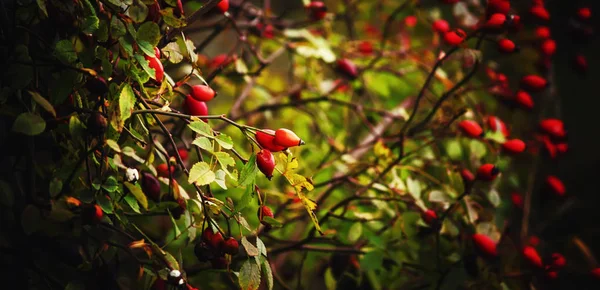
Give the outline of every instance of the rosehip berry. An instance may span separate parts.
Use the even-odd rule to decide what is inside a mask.
[[[275,135],[274,137],[275,131],[268,129],[264,129],[261,131],[257,131],[255,135],[257,141],[262,148],[267,149],[272,152],[277,152],[282,151],[286,149],[286,147],[282,146],[280,146],[274,143]],[[270,133],[274,135],[266,134]],[[264,131],[266,132],[261,132]]]
[[[447,44],[452,46],[456,46],[460,44],[464,41],[466,37],[466,33],[461,29],[458,28],[453,30],[449,31],[444,34],[444,40]]]
[[[559,153],[563,154],[567,152],[568,150],[568,144],[566,143],[559,143],[555,145],[556,148]]]
[[[161,190],[159,181],[152,174],[147,172],[143,172],[142,174],[141,185],[142,190],[146,195],[148,197],[154,201],[159,203],[161,195]]]
[[[553,55],[556,51],[556,42],[552,39],[547,39],[543,41],[540,47],[540,50],[544,56],[549,57]]]
[[[542,260],[537,251],[534,247],[530,246],[525,246],[523,251],[523,255],[525,259],[526,260],[533,266],[540,268],[542,268],[543,264]]]
[[[337,60],[337,70],[345,76],[350,79],[354,79],[358,77],[358,71],[355,65],[351,60],[344,58]]]
[[[177,0],[176,6],[177,4],[177,10],[174,11],[176,16],[179,17],[183,16],[184,14],[183,4],[181,0]]]
[[[85,224],[96,224],[100,223],[104,215],[104,214],[100,206],[96,204],[94,205],[87,204],[82,207],[81,213],[82,221]]]
[[[160,164],[156,167],[157,173],[158,176],[167,178],[170,176],[168,167],[170,167],[165,163],[161,163],[163,164]],[[172,175],[175,171],[175,166],[171,165],[170,168],[170,172]]]
[[[514,192],[512,193],[511,194],[511,201],[515,207],[522,209],[523,207],[523,203],[524,203],[522,195],[519,193]]]
[[[274,157],[270,151],[266,149],[263,149],[257,153],[256,161],[259,169],[269,180],[271,180],[275,166],[275,161]]]
[[[549,21],[550,19],[550,14],[546,8],[542,5],[534,5],[536,6],[531,7],[529,11],[531,15],[540,20],[545,21]]]
[[[495,179],[499,174],[500,172],[498,168],[495,165],[491,164],[483,164],[478,168],[477,175],[477,179],[480,180],[487,181],[491,181]]]
[[[516,51],[517,51],[517,47],[514,42],[508,39],[502,39],[498,41],[498,49],[500,52],[507,53],[512,53]]]
[[[489,237],[485,235],[481,234],[473,234],[472,236],[472,240],[476,248],[480,253],[481,254],[487,257],[497,257],[498,253],[497,252],[497,247],[496,242],[495,242]]]
[[[566,189],[564,183],[558,177],[551,175],[546,178],[546,184],[551,191],[556,195],[560,197],[564,196],[566,193]]]
[[[404,20],[405,25],[410,28],[415,27],[418,21],[417,17],[413,15],[409,15],[411,16],[407,16]]]
[[[491,116],[487,118],[487,123],[491,130],[495,132],[499,130],[500,130],[505,137],[509,137],[509,132],[504,122],[499,118],[495,116]]]
[[[154,3],[148,6],[148,14],[146,20],[149,21],[155,22],[155,23],[159,21],[161,16],[160,11],[160,6],[157,0],[154,0]]]
[[[521,82],[521,86],[526,89],[534,92],[543,90],[547,87],[548,83],[546,79],[540,76],[534,75],[527,75],[522,78]]]
[[[468,136],[474,138],[478,138],[483,136],[484,132],[480,125],[476,122],[471,120],[462,120],[458,125],[462,132]]]
[[[228,60],[228,56],[225,54],[219,54],[212,59],[209,65],[210,68],[215,69],[227,64]]]
[[[367,41],[362,41],[358,46],[358,51],[361,53],[365,55],[369,55],[373,53],[373,46],[371,42]]]
[[[321,20],[325,17],[327,12],[327,8],[323,2],[319,1],[315,1],[310,3],[306,6],[309,16],[313,21],[317,21]]]
[[[184,103],[184,111],[188,114],[194,116],[203,116],[208,115],[208,108],[205,102],[197,100],[190,95],[187,95],[187,96]],[[207,122],[207,119],[201,119],[205,122]]]
[[[577,14],[578,18],[583,21],[589,20],[591,17],[591,9],[587,7],[583,7],[579,9],[578,8]]]
[[[274,215],[270,207],[264,205],[259,208],[257,215],[260,221],[262,221],[264,217],[268,217],[273,218],[274,216]]]
[[[209,86],[203,85],[195,85],[191,87],[191,96],[198,101],[206,102],[212,100],[215,96],[215,91],[211,88]]]
[[[214,249],[220,249],[222,244],[224,241],[222,234],[218,231],[215,233],[209,225],[203,232],[202,235],[202,240],[208,244],[208,245]]]
[[[436,32],[441,34],[444,33],[448,32],[450,29],[449,23],[445,20],[443,19],[439,19],[435,21],[434,21],[432,25],[433,30]]]
[[[149,67],[155,70],[155,73],[154,78],[157,82],[162,83],[164,76],[164,69],[162,64],[159,58],[153,57],[146,55],[145,54],[145,58],[148,62]]]
[[[522,108],[526,110],[532,110],[534,106],[534,103],[532,98],[530,94],[523,90],[519,90],[515,95],[515,102]]]
[[[486,22],[484,26],[487,29],[496,31],[501,30],[504,28],[507,18],[505,14],[499,13],[493,13]]]
[[[239,251],[239,246],[238,242],[235,238],[231,237],[230,237],[223,243],[222,248],[223,246],[222,251],[227,254],[232,255],[236,255]]]
[[[528,242],[531,246],[535,246],[534,247],[539,245],[540,244],[540,240],[538,236],[533,235],[529,237]]]
[[[545,119],[541,121],[540,122],[539,127],[541,131],[555,138],[563,138],[566,136],[566,132],[564,128],[564,124],[561,120],[557,119],[549,118],[550,119]]]
[[[526,148],[526,143],[519,139],[511,139],[513,140],[508,140],[502,144],[502,147],[505,152],[516,154],[524,152]]]
[[[550,267],[546,267],[546,273],[545,271],[546,278],[550,280],[554,280],[558,278],[558,271],[555,270]]]
[[[554,253],[551,255],[552,261],[552,267],[555,269],[560,269],[564,268],[566,264],[566,260],[564,256],[562,254],[558,253]]]
[[[223,13],[227,12],[229,8],[229,0],[222,0],[217,4],[217,8]]]
[[[423,219],[428,225],[432,225],[436,223],[438,218],[436,212],[430,209],[429,209],[421,213],[422,220]]]
[[[466,169],[462,169],[460,173],[463,180],[463,182],[468,183],[472,182],[475,180],[475,176],[474,175],[470,170]]]
[[[546,26],[540,26],[535,29],[535,34],[536,38],[541,39],[547,39],[551,37],[551,35],[550,28]]]
[[[179,147],[178,152],[182,160],[185,161],[188,159],[188,155],[189,155],[188,151],[184,148],[180,148]]]
[[[280,146],[289,147],[293,147],[303,145],[305,144],[303,140],[302,140],[292,131],[288,129],[282,128],[281,128],[275,131],[274,145],[275,144]]]
[[[489,14],[496,13],[507,14],[510,10],[511,5],[510,4],[509,0],[489,0],[488,3],[487,10]]]

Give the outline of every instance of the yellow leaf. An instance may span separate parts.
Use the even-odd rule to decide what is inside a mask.
[[[379,139],[374,146],[374,152],[377,157],[382,158],[386,158],[392,155],[392,153],[390,149],[385,145],[381,139]]]
[[[317,216],[316,215],[312,210],[316,209],[317,204],[304,195],[302,192],[298,192],[298,196],[303,204],[312,221],[315,226],[316,229],[321,235],[325,235],[324,234],[320,227]]]

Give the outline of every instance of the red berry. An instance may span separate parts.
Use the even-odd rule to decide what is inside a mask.
[[[408,16],[404,19],[404,22],[406,26],[411,28],[415,26],[416,26],[418,20],[416,16],[412,15]]]
[[[475,180],[475,176],[474,175],[470,170],[466,169],[462,169],[460,173],[462,178],[465,183],[469,183],[474,181]]]
[[[437,220],[438,217],[435,211],[429,209],[421,213],[422,220],[423,219],[427,224],[431,225],[434,224]]]
[[[444,34],[444,40],[447,44],[452,46],[456,46],[460,44],[464,41],[466,37],[466,33],[461,29],[457,29],[459,28],[449,31]]]
[[[566,143],[559,143],[555,145],[556,148],[559,153],[563,154],[567,152],[568,150],[568,144]]]
[[[257,153],[256,161],[259,169],[269,180],[271,179],[273,175],[273,171],[275,167],[275,161],[274,157],[270,151],[266,149],[263,149]]]
[[[445,20],[443,19],[439,19],[435,21],[434,21],[432,25],[433,30],[438,33],[445,33],[449,31],[450,29],[449,23]]]
[[[161,16],[160,11],[160,6],[157,0],[155,0],[154,3],[148,6],[148,12],[147,19],[145,20],[150,21],[155,22],[155,23],[159,21]]]
[[[215,91],[211,88],[209,86],[203,85],[195,85],[191,87],[192,90],[190,95],[195,99],[198,101],[201,101],[206,102],[212,100],[215,96]]]
[[[511,139],[513,140],[508,140],[502,144],[502,147],[505,152],[511,153],[515,154],[524,152],[526,148],[526,145],[522,140],[518,139]]]
[[[218,231],[215,233],[210,226],[203,231],[202,238],[204,242],[205,242],[214,249],[220,249],[222,244],[224,241],[222,234]]]
[[[229,0],[222,0],[217,4],[217,8],[223,13],[227,12],[229,8]]]
[[[488,125],[492,131],[496,132],[496,131],[500,130],[505,137],[509,137],[509,132],[504,122],[499,118],[495,116],[489,116],[487,120]]]
[[[546,277],[550,280],[554,280],[558,278],[558,271],[555,270],[550,267],[547,267],[546,272]]]
[[[313,21],[317,21],[321,20],[325,17],[327,12],[327,8],[323,2],[319,1],[315,1],[310,3],[306,6],[308,13],[310,17]]]
[[[273,218],[274,216],[272,211],[268,206],[264,205],[260,207],[257,214],[260,220],[262,221],[263,217],[268,217]]]
[[[358,75],[358,71],[355,64],[350,60],[345,58],[337,60],[337,70],[344,75],[350,79],[356,79]]]
[[[209,65],[210,68],[215,69],[222,66],[227,64],[228,60],[228,56],[225,54],[221,54],[216,56],[211,60],[211,61]]]
[[[184,105],[184,111],[188,114],[194,116],[203,116],[208,115],[208,108],[205,102],[197,100],[190,95],[187,95]],[[205,122],[207,122],[207,120],[205,119],[201,119]]]
[[[282,151],[286,149],[286,147],[282,146],[280,146],[274,143],[275,136],[266,133],[264,132],[272,133],[270,134],[275,134],[275,131],[268,129],[263,129],[265,132],[259,131],[256,132],[255,136],[257,141],[262,148],[267,149],[272,152],[277,152]]]
[[[566,260],[564,256],[562,254],[558,253],[554,253],[551,255],[552,261],[552,267],[555,269],[559,269],[564,268],[566,264]]]
[[[493,13],[486,22],[484,27],[487,29],[496,30],[501,30],[504,26],[506,22],[507,18],[505,14],[501,13]]]
[[[159,58],[149,56],[145,55],[145,58],[148,62],[149,67],[155,70],[155,74],[154,78],[157,82],[161,83],[164,77],[164,69],[162,63],[161,63]]]
[[[511,53],[515,52],[517,48],[514,42],[508,39],[502,39],[498,41],[498,48],[500,52],[507,53]]]
[[[543,140],[544,146],[549,156],[553,159],[556,157],[557,153],[557,149],[555,144],[553,143],[552,142],[548,136],[543,136]]]
[[[528,240],[528,243],[533,246],[538,246],[540,243],[540,238],[534,235],[532,236],[530,236]]]
[[[546,26],[540,26],[536,28],[535,32],[535,36],[539,39],[546,39],[551,37],[551,35],[550,28]]]
[[[581,21],[582,20],[585,21],[585,20],[589,20],[590,17],[591,19],[591,9],[587,7],[582,7],[577,11],[577,15]]]
[[[463,133],[470,137],[476,138],[481,137],[484,135],[483,129],[481,127],[477,122],[470,120],[463,120],[458,124],[459,128],[463,131]]]
[[[536,5],[532,7],[531,7],[529,12],[530,12],[531,15],[540,20],[546,21],[550,20],[550,15],[547,9],[542,5]]]
[[[238,242],[235,238],[231,237],[229,237],[222,245],[222,251],[227,254],[232,255],[234,255],[238,253],[239,251],[239,246]]]
[[[175,12],[176,16],[180,17],[185,14],[184,13],[183,4],[181,0],[177,0],[177,8],[179,9],[175,10]]]
[[[511,5],[510,4],[509,0],[490,0],[488,1],[488,5],[487,7],[488,13],[496,13],[507,14],[510,10]]]
[[[522,78],[521,82],[521,86],[526,89],[532,91],[540,91],[544,89],[545,89],[548,84],[547,80],[544,78],[540,76],[534,75],[527,75]]]
[[[294,132],[288,129],[282,128],[281,128],[275,131],[274,145],[275,144],[281,146],[287,147],[291,147],[303,145],[304,141],[299,138]]]
[[[542,268],[543,266],[542,260],[537,251],[534,247],[530,246],[525,246],[523,251],[523,255],[526,260],[532,265],[539,268]]]
[[[373,45],[368,41],[363,41],[358,45],[358,49],[360,53],[367,55],[369,55],[373,53]]]
[[[523,198],[521,194],[516,192],[512,192],[514,193],[511,193],[511,200],[514,206],[521,209],[523,208],[523,202],[524,204]]]
[[[566,193],[566,189],[564,183],[558,177],[551,175],[546,178],[546,184],[551,191],[556,195],[560,197],[564,196]]]
[[[540,122],[539,126],[542,131],[552,137],[559,138],[563,138],[566,136],[566,132],[564,128],[564,125],[562,121],[558,119],[548,118],[550,119],[545,119],[541,121]]]
[[[147,172],[142,172],[141,185],[142,190],[145,194],[148,197],[156,202],[160,202],[161,193],[161,189],[160,184],[156,177],[151,174]]]
[[[187,150],[184,148],[180,148],[179,147],[178,152],[182,160],[185,161],[188,159],[188,154],[189,154]]]
[[[543,55],[547,57],[553,56],[556,51],[556,42],[552,39],[547,39],[543,41],[540,47],[540,49]]]
[[[472,236],[472,240],[475,246],[479,251],[479,252],[485,256],[490,257],[495,257],[498,255],[497,250],[496,241],[495,243],[492,239],[485,235],[481,234],[473,234]]]
[[[170,176],[168,167],[166,163],[161,163],[163,164],[160,164],[156,167],[157,173],[158,176],[167,178]],[[170,167],[170,171],[172,175],[173,174],[175,170],[175,166],[171,165]]]
[[[495,179],[498,175],[500,172],[498,168],[495,165],[491,164],[483,164],[478,168],[477,173],[477,179],[480,180],[487,181],[491,181]]]
[[[521,90],[518,90],[515,96],[515,102],[522,108],[526,110],[532,110],[534,106],[534,103],[532,98],[530,94],[525,91]]]

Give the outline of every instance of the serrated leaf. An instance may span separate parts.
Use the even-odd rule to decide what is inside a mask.
[[[259,266],[254,259],[250,259],[245,261],[240,270],[239,275],[239,284],[241,289],[246,290],[257,290],[260,284],[261,275]]]
[[[118,38],[126,34],[126,29],[125,24],[118,18],[120,17],[112,17],[110,25],[111,36],[114,38]]]
[[[79,119],[77,115],[74,115],[70,117],[69,122],[69,131],[70,135],[73,140],[77,140],[77,138],[81,138],[84,135],[85,131],[84,125]]]
[[[175,42],[171,42],[168,44],[162,50],[162,52],[167,58],[170,62],[175,64],[180,63],[183,59],[183,55],[178,44]]]
[[[204,150],[212,153],[213,151],[213,147],[212,143],[209,138],[205,137],[198,137],[191,143],[194,145]]]
[[[97,203],[105,213],[112,214],[114,210],[113,204],[112,203],[108,196],[101,194],[97,199]]]
[[[469,144],[471,155],[475,158],[479,159],[483,157],[487,154],[487,150],[486,145],[482,142],[478,140],[472,139]]]
[[[315,210],[317,206],[316,202],[312,201],[301,192],[298,192],[297,194],[305,208],[311,219],[316,229],[319,233],[323,234],[319,224],[318,219],[314,211]]]
[[[24,134],[29,136],[33,136],[41,134],[46,129],[46,122],[39,116],[28,112],[26,113],[21,113],[14,122],[12,127],[12,131]]]
[[[39,8],[43,15],[44,15],[47,19],[48,15],[46,4],[47,0],[36,0],[37,3]]]
[[[207,137],[212,138],[213,136],[212,128],[206,123],[202,121],[193,121],[195,122],[191,122],[188,126],[191,130],[203,136]]]
[[[283,226],[281,222],[271,217],[264,216],[262,221],[270,225],[275,228],[279,228]]]
[[[272,290],[273,288],[273,275],[271,267],[267,259],[263,256],[262,255],[260,259],[261,265],[261,269],[266,280],[265,282],[268,290]]]
[[[198,57],[196,53],[195,52],[196,48],[192,40],[187,39],[185,40],[186,48],[188,53],[188,57],[190,58],[191,63],[196,63],[198,59]]]
[[[226,190],[227,190],[226,182],[225,181],[227,173],[224,170],[220,169],[216,171],[215,176],[216,174],[215,182],[222,188]]]
[[[233,148],[233,141],[230,136],[223,134],[219,134],[221,135],[216,136],[215,140],[218,142],[221,147],[228,150]]]
[[[253,245],[249,242],[245,236],[244,235],[241,239],[241,242],[247,254],[252,257],[257,256],[259,255],[259,251],[258,248]]]
[[[240,212],[241,211],[248,206],[253,199],[254,197],[254,193],[253,188],[255,187],[249,186],[246,189],[239,202],[236,203],[236,211]]]
[[[148,61],[142,56],[138,54],[137,53],[134,57],[140,65],[148,77],[153,77],[155,76],[155,72],[154,68],[150,68]]]
[[[34,101],[37,103],[54,117],[56,118],[56,112],[52,104],[38,93],[34,91],[29,91]]]
[[[179,28],[184,27],[188,24],[187,23],[184,18],[179,18],[175,16],[173,12],[173,8],[169,7],[168,8],[162,9],[160,12],[162,16],[162,18],[165,22],[166,24],[175,28]]]
[[[147,210],[148,208],[148,203],[146,195],[143,192],[141,188],[133,184],[128,182],[124,182],[125,187],[129,190],[129,191],[142,206],[143,208]]]
[[[205,162],[198,162],[192,166],[188,179],[188,183],[194,183],[199,186],[204,185],[210,184],[214,181],[216,177],[215,173],[211,170],[210,165]]]
[[[82,33],[87,34],[91,34],[95,32],[99,27],[99,18],[95,16],[87,16],[83,21],[81,25],[81,27]]]
[[[147,17],[149,10],[147,6],[141,0],[133,1],[133,5],[129,6],[128,14],[133,21],[137,23],[143,22]],[[143,24],[150,23],[155,23],[150,21]]]
[[[225,169],[228,167],[226,166],[233,166],[235,165],[235,161],[228,153],[224,152],[215,152],[214,154],[217,159],[217,160],[224,170]]]
[[[62,62],[66,64],[70,64],[74,63],[77,59],[78,58],[76,52],[72,43],[70,40],[63,39],[63,40],[58,41],[55,46],[54,52],[54,56]]]
[[[408,177],[406,180],[406,182],[407,188],[409,192],[415,199],[416,200],[420,200],[421,196],[421,186],[419,181]]]
[[[239,178],[238,186],[245,186],[251,184],[253,184],[256,178],[257,173],[258,169],[256,163],[256,155],[253,154],[249,159],[248,161],[240,173]]]
[[[140,210],[140,208],[137,200],[135,197],[135,196],[127,194],[123,199],[125,200],[125,201],[131,208],[135,213],[141,213]]]
[[[258,249],[260,254],[266,257],[267,257],[267,249],[263,241],[258,237],[256,237],[256,239],[257,249]]]

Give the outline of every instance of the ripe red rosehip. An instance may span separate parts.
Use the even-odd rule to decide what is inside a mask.
[[[161,52],[159,48],[158,47],[154,47],[154,49],[155,57],[158,59],[162,58],[161,57]]]
[[[526,89],[534,92],[543,90],[547,87],[548,83],[546,79],[540,76],[534,75],[526,75],[528,76],[524,76],[521,80],[521,86]]]
[[[555,138],[563,138],[566,136],[566,132],[564,128],[564,124],[561,120],[552,118],[548,118],[550,119],[545,119],[541,121],[540,122],[539,127],[541,131]]]
[[[255,136],[257,141],[262,148],[267,149],[272,152],[277,152],[285,150],[288,147],[280,146],[274,143],[275,136],[266,133],[264,132],[272,133],[270,134],[275,134],[275,131],[268,129],[263,129],[265,132],[259,131],[256,132]]]
[[[235,238],[231,237],[229,237],[222,245],[222,251],[227,254],[232,255],[236,255],[239,251],[239,246],[238,242]]]
[[[532,7],[531,7],[529,11],[531,15],[540,20],[547,21],[551,20],[550,19],[550,14],[546,8],[542,5],[536,5]]]
[[[355,64],[350,60],[345,58],[344,58],[337,60],[337,70],[345,76],[350,79],[354,79],[358,77],[358,71]]]
[[[154,3],[148,6],[148,14],[146,20],[149,21],[155,22],[155,23],[159,21],[161,16],[160,11],[160,6],[157,0],[155,0]]]
[[[104,215],[104,214],[100,206],[96,204],[95,205],[91,205],[87,204],[87,205],[83,206],[81,212],[82,222],[85,224],[95,224],[100,223]]]
[[[265,205],[264,205],[260,207],[257,214],[258,217],[262,222],[263,218],[264,217],[268,217],[273,218],[274,216],[272,211],[271,208]]]
[[[544,146],[549,155],[553,160],[557,155],[557,150],[556,146],[551,140],[548,136],[543,136],[542,139]]]
[[[229,8],[229,0],[222,0],[217,4],[217,8],[223,13],[227,12]]]
[[[566,260],[564,256],[562,254],[558,253],[554,253],[551,255],[552,263],[552,267],[555,269],[560,269],[564,268],[566,264]]]
[[[198,101],[206,102],[212,100],[215,96],[215,91],[211,88],[209,86],[203,85],[195,85],[191,87],[191,96]]]
[[[203,116],[208,115],[208,108],[205,102],[197,100],[190,95],[187,95],[186,99],[184,103],[184,111],[188,114],[194,116]],[[207,120],[205,119],[201,119],[205,122],[207,122]]]
[[[475,180],[475,176],[474,175],[470,170],[466,169],[462,169],[460,173],[463,180],[463,182],[468,183],[472,182]]]
[[[185,161],[188,159],[188,155],[189,155],[188,151],[184,148],[178,148],[178,152],[182,160]]]
[[[549,57],[553,55],[556,51],[556,42],[552,39],[547,39],[543,41],[540,47],[540,50],[544,56]]]
[[[444,40],[447,44],[452,46],[456,46],[462,43],[465,39],[467,35],[466,34],[462,29],[457,28],[453,30],[449,31],[444,34]]]
[[[498,30],[502,30],[506,22],[507,18],[505,14],[499,13],[493,13],[486,22],[484,26],[485,29],[497,31]]]
[[[487,9],[489,14],[496,13],[507,14],[510,10],[511,5],[510,4],[509,0],[489,0],[488,3]]]
[[[517,47],[514,42],[508,39],[502,39],[498,41],[498,49],[500,52],[507,53],[512,53],[516,51],[517,49]]]
[[[516,154],[524,152],[526,148],[526,143],[519,139],[511,139],[513,140],[508,140],[503,143],[502,147],[505,152]]]
[[[227,64],[229,59],[227,55],[225,54],[219,54],[213,58],[209,64],[209,67],[213,69],[215,69],[222,66]]]
[[[157,82],[161,83],[164,77],[164,69],[160,59],[157,58],[153,56],[149,56],[145,55],[145,58],[148,62],[148,66],[156,71],[155,72],[154,78]]]
[[[167,178],[170,176],[168,167],[166,163],[161,163],[163,164],[160,164],[156,167],[157,173],[158,176]],[[171,165],[170,167],[170,171],[172,175],[175,171],[175,166]]]
[[[532,98],[530,94],[523,90],[519,90],[515,95],[515,102],[522,108],[526,110],[532,110],[534,106],[534,103]]]
[[[260,171],[270,180],[271,180],[275,166],[275,161],[274,157],[270,151],[266,149],[263,149],[257,153],[256,160],[257,165]]]
[[[568,144],[566,143],[559,143],[555,145],[556,148],[559,153],[563,154],[567,152],[568,150]]]
[[[556,195],[560,197],[564,196],[566,193],[566,189],[564,183],[558,177],[551,175],[546,178],[546,184],[551,191]]]
[[[535,34],[536,38],[541,39],[546,39],[551,37],[551,35],[550,28],[546,26],[540,26],[535,29]]]
[[[583,21],[589,20],[591,17],[591,9],[587,7],[583,7],[579,9],[578,8],[577,14],[578,18]]]
[[[202,235],[202,240],[214,249],[221,249],[222,243],[224,243],[224,239],[221,233],[218,231],[215,233],[209,225],[203,232]]]
[[[504,122],[499,118],[495,116],[491,116],[487,118],[487,123],[491,130],[495,132],[499,130],[500,130],[505,137],[509,137],[509,131],[506,126]]]
[[[480,125],[476,122],[471,120],[464,120],[460,122],[459,122],[458,126],[462,131],[465,134],[470,137],[476,138],[484,136],[484,132]]]
[[[412,15],[408,16],[404,19],[404,21],[405,25],[410,28],[415,27],[417,23],[418,20],[416,16]]]
[[[487,257],[497,257],[498,253],[497,252],[497,247],[496,242],[495,242],[489,237],[485,235],[481,234],[473,234],[472,236],[472,240],[477,250],[483,255]]]
[[[362,41],[358,46],[358,51],[361,53],[365,55],[369,55],[373,53],[373,46],[371,42],[367,41]]]
[[[275,131],[275,136],[273,141],[275,145],[277,145],[285,147],[293,147],[303,145],[305,144],[303,140],[302,140],[292,131],[288,129],[282,128],[279,129]]]
[[[141,185],[142,190],[148,198],[152,199],[153,201],[158,202],[160,201],[161,193],[160,183],[159,182],[156,177],[151,174],[147,172],[142,172]]]
[[[323,2],[319,1],[314,1],[310,3],[306,6],[309,16],[313,21],[317,21],[321,20],[325,17],[327,12],[327,8]]]
[[[530,246],[525,246],[523,250],[523,255],[525,259],[526,260],[532,265],[536,267],[541,268],[543,267],[543,263],[542,260],[537,251],[534,247]]]
[[[531,246],[535,246],[534,247],[539,245],[540,244],[540,240],[538,236],[533,235],[529,237],[528,242]]]
[[[444,33],[448,32],[450,29],[449,23],[445,20],[443,19],[439,19],[435,21],[434,21],[432,25],[433,30],[436,32],[441,34]]]
[[[498,168],[495,165],[491,164],[483,164],[478,168],[477,173],[477,179],[480,180],[487,181],[491,181],[495,179],[499,174],[500,172]]]
[[[546,277],[550,280],[554,280],[558,278],[558,271],[555,270],[550,267],[545,267],[547,268],[545,273]]]
[[[430,209],[429,209],[421,213],[421,215],[422,219],[428,224],[430,225],[435,224],[438,218],[436,212]]]
[[[522,209],[523,207],[523,198],[521,194],[516,192],[512,192],[514,193],[511,193],[511,201],[515,207]]]
[[[177,10],[173,11],[175,12],[174,14],[178,17],[180,17],[184,15],[184,12],[182,0],[177,0],[176,6],[177,4]]]

